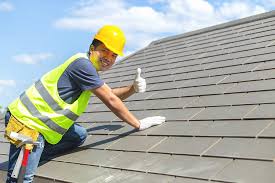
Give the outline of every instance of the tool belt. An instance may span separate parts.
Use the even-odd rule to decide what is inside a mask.
[[[37,141],[38,135],[39,137],[39,132],[35,130],[28,127],[15,118],[13,115],[11,115],[9,121],[5,130],[5,132],[4,137],[11,143],[17,146],[21,141],[10,137],[10,133],[13,132],[15,132],[29,137],[33,139],[33,141]],[[31,144],[27,144],[26,147],[28,150],[32,150],[33,149],[33,145]]]

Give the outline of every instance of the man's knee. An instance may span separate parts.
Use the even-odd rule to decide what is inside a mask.
[[[82,145],[86,139],[88,135],[87,131],[84,127],[80,126],[78,126],[78,130],[76,131],[78,131],[79,141],[78,145]]]

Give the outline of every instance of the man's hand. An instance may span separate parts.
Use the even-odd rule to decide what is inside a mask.
[[[133,84],[135,92],[140,93],[142,93],[146,91],[146,80],[140,76],[141,74],[141,69],[139,68],[138,67],[135,79]]]
[[[161,123],[165,122],[165,117],[161,116],[155,116],[151,117],[148,117],[141,120],[140,121],[140,125],[139,130],[144,130],[151,127],[152,126],[161,124]]]

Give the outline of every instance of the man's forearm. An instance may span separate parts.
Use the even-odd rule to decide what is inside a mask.
[[[117,116],[121,119],[126,122],[132,126],[136,128],[139,128],[140,124],[139,120],[130,112],[120,99],[115,96],[113,97],[111,97],[110,100],[106,101],[103,100],[103,101],[110,110]]]
[[[123,100],[129,97],[135,93],[135,91],[133,85],[128,86],[119,88],[116,88],[112,89],[112,92],[118,97],[122,100]]]

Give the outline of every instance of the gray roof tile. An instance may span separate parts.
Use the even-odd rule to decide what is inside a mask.
[[[157,137],[139,136],[129,136],[121,138],[118,142],[117,142],[108,147],[107,149],[118,150],[138,151],[144,151],[146,152],[156,145],[158,144],[166,138],[164,137]]]
[[[262,105],[258,105],[257,108],[247,115],[246,118],[250,118],[248,119],[255,118],[275,118],[274,110],[275,106],[275,104],[260,104]]]
[[[235,158],[254,159],[268,160],[273,161],[275,158],[275,141],[272,139],[257,139],[235,138],[223,138],[216,144],[205,153],[204,155],[209,155],[217,157],[228,157]]]
[[[8,155],[1,155],[0,153],[0,170],[7,170],[8,168],[8,159],[9,159]]]
[[[275,122],[273,121],[274,122],[270,123],[271,124],[267,126],[262,132],[262,133],[259,134],[259,137],[275,137]]]
[[[275,166],[274,162],[253,161],[249,160],[234,160],[234,162],[230,164],[226,167],[220,172],[217,175],[214,179],[217,180],[227,181],[238,182],[242,182],[257,183],[261,182],[268,183],[273,183],[275,178],[275,173],[274,175],[275,170]]]
[[[231,119],[243,119],[246,115],[247,114],[256,107],[258,107],[255,105],[249,105],[245,106],[235,106],[217,107],[208,107],[206,108],[198,114],[191,118],[193,120],[212,120]]]
[[[11,144],[7,143],[0,142],[0,148],[1,146],[0,150],[0,154],[5,155],[7,155],[9,153],[9,149],[10,145]]]
[[[228,159],[216,158],[202,158],[200,157],[179,155],[165,156],[163,154],[163,157],[159,157],[157,161],[149,166],[147,170],[151,172],[156,172],[165,174],[169,174],[177,176],[195,177],[198,178],[206,179],[210,179],[214,176],[233,160]]]
[[[196,155],[200,155],[208,148],[217,141],[220,139],[218,138],[211,138],[191,137],[170,137],[168,138],[167,138],[162,142],[150,150],[148,151],[151,152],[167,153],[174,154],[185,154]]]

